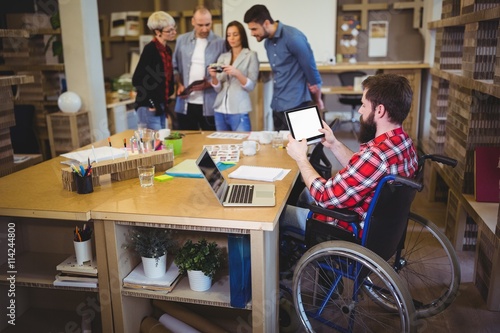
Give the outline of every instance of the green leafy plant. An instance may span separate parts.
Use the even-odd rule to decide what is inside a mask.
[[[217,270],[221,265],[221,258],[222,252],[216,242],[209,242],[205,239],[201,239],[197,243],[193,243],[192,240],[187,240],[178,252],[175,258],[175,263],[179,269],[179,273],[183,274],[190,270],[196,270],[201,271],[206,275],[213,278]]]
[[[186,135],[181,133],[177,131],[176,132],[172,132],[169,136],[165,137],[165,140],[173,140],[180,139]]]
[[[132,248],[142,257],[153,258],[157,259],[169,252],[174,250],[177,245],[176,241],[172,238],[172,231],[168,229],[144,227],[134,227],[129,230],[127,243],[123,245],[123,248]]]
[[[52,49],[53,55],[57,56],[62,57],[63,53],[63,47],[61,39],[59,35],[52,35],[47,41],[47,42],[44,49],[44,53],[46,53],[50,45],[52,45]],[[60,24],[60,19],[59,12],[55,12],[50,18],[50,21],[51,25],[54,30],[59,29],[60,29],[61,25]]]

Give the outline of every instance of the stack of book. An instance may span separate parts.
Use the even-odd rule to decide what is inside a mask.
[[[167,263],[167,268],[166,273],[162,277],[156,278],[150,278],[146,277],[144,271],[143,264],[141,263],[134,268],[123,280],[123,288],[149,290],[167,293],[171,292],[174,288],[177,283],[180,279],[180,274],[178,268],[173,261],[169,259]]]
[[[55,277],[54,286],[80,287],[83,288],[97,288],[98,284],[98,279],[97,262],[94,258],[92,261],[86,262],[82,265],[78,265],[75,255],[72,255],[56,266],[58,273]]]

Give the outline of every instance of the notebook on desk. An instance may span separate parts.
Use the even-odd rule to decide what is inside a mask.
[[[223,206],[275,206],[275,184],[229,184],[225,179],[206,149],[203,150],[196,162],[197,165],[216,197]]]

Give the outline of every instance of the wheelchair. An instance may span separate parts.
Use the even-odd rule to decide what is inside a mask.
[[[440,155],[425,155],[419,159],[419,170],[413,181],[399,177],[388,186],[384,180],[377,188],[374,199],[367,214],[362,239],[357,238],[357,215],[347,210],[327,210],[311,205],[311,211],[352,223],[354,233],[308,218],[306,232],[306,242],[302,243],[287,234],[288,230],[282,233],[280,240],[280,250],[284,248],[284,257],[291,262],[300,257],[294,265],[293,286],[289,287],[280,284],[281,289],[292,295],[295,307],[306,330],[316,332],[336,330],[341,332],[372,331],[413,331],[415,319],[434,315],[445,309],[455,298],[460,281],[460,267],[455,253],[449,241],[433,223],[409,211],[415,191],[422,187],[423,168],[427,159],[454,166],[456,161]],[[283,332],[287,331],[286,324],[293,325],[293,315],[284,314]],[[402,197],[406,197],[407,210],[397,203]],[[397,228],[383,227],[398,220]],[[375,227],[367,229],[366,222],[370,226],[375,220]],[[379,230],[391,230],[391,232],[379,234]],[[395,192],[393,183],[399,184]],[[388,211],[398,216],[386,215]],[[386,193],[385,187],[393,189]],[[388,241],[386,233],[392,235]]]

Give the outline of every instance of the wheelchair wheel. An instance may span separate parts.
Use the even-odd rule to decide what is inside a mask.
[[[414,320],[414,307],[409,293],[397,273],[380,257],[364,247],[350,242],[340,241],[327,241],[314,246],[305,253],[296,266],[293,280],[294,304],[303,325],[308,332],[329,332],[333,331],[346,332],[414,332],[416,328]],[[373,288],[378,288],[386,291],[385,297],[398,306],[393,309],[381,306],[370,297],[366,296],[364,287],[367,283]]]
[[[442,311],[452,303],[456,296],[460,282],[460,266],[454,249],[447,238],[434,223],[414,213],[410,213],[406,235],[405,248],[401,251],[400,258],[394,256],[388,262],[398,273],[412,296],[417,316],[421,318],[432,316]],[[383,298],[383,294],[379,294],[376,290],[371,290],[371,294],[383,304],[393,308],[395,306]]]

